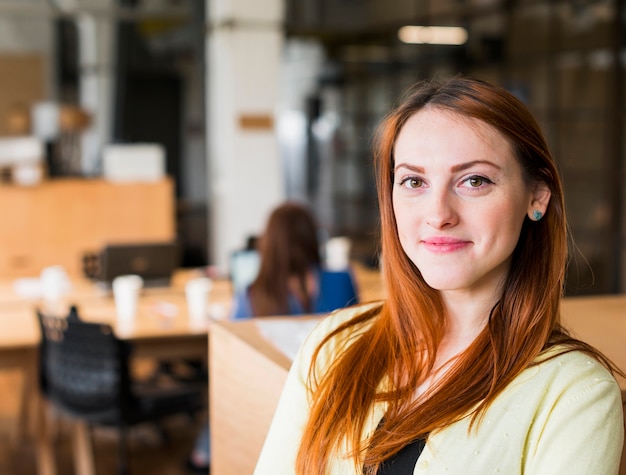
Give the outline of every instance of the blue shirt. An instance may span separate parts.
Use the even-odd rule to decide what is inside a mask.
[[[342,307],[353,305],[358,303],[358,299],[355,282],[352,274],[349,270],[341,271],[332,271],[321,269],[315,273],[318,280],[317,284],[318,293],[314,296],[312,312],[306,312],[296,297],[292,294],[288,295],[289,315],[301,315],[307,313],[328,313]],[[248,293],[248,287],[243,291],[237,292],[234,297],[234,303],[231,318],[235,320],[250,318],[254,316]]]

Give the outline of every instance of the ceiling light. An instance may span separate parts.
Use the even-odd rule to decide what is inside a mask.
[[[398,34],[399,39],[404,43],[419,44],[457,45],[461,45],[467,42],[468,37],[468,33],[466,29],[461,27],[429,26],[404,26],[399,29]]]

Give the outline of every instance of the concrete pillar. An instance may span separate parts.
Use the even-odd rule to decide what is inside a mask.
[[[100,157],[103,145],[111,142],[111,123],[113,88],[113,53],[115,45],[114,30],[114,20],[110,17],[97,17],[86,14],[80,14],[76,20],[79,36],[79,57],[80,79],[79,87],[80,95],[80,104],[91,116],[91,126],[81,134],[82,172],[86,175],[95,175],[99,173]],[[105,6],[113,9],[114,3],[109,0],[101,2]]]
[[[271,210],[285,198],[285,188],[275,129],[275,115],[278,99],[279,72],[283,41],[282,23],[284,14],[283,0],[207,0],[207,121],[209,236],[210,261],[224,272],[228,270],[228,258],[232,251],[243,246],[248,235],[260,233]]]

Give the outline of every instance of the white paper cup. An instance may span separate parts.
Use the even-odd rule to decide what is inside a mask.
[[[41,293],[44,300],[49,301],[57,301],[67,294],[71,288],[71,284],[68,276],[65,270],[62,266],[57,265],[44,268],[40,274]]]
[[[213,285],[212,280],[205,277],[193,279],[187,282],[185,288],[188,311],[189,322],[191,327],[198,328],[204,327],[207,323],[208,319],[209,299],[209,293]]]
[[[117,325],[119,330],[123,332],[132,329],[137,311],[138,302],[140,291],[143,286],[143,279],[137,275],[124,275],[114,278],[112,284],[117,316]]]
[[[335,237],[328,240],[325,246],[325,263],[328,270],[335,271],[342,271],[349,268],[349,258],[351,246],[351,240],[346,237]]]

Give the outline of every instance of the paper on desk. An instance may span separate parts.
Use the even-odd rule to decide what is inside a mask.
[[[38,299],[41,295],[41,284],[39,278],[18,278],[13,283],[13,291],[20,297],[28,299]]]
[[[295,318],[286,320],[270,320],[256,319],[255,322],[262,335],[273,344],[282,352],[292,360],[310,332],[320,321],[317,319],[306,319]]]

